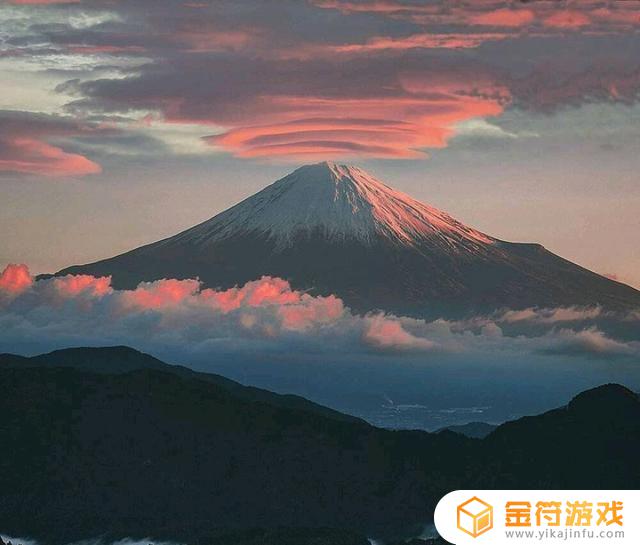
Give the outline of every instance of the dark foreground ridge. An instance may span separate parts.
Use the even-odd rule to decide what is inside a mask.
[[[126,537],[181,541],[202,545],[269,545],[366,545],[365,536],[401,536],[428,523],[438,498],[451,490],[459,488],[639,488],[640,472],[636,458],[640,448],[640,403],[636,395],[620,385],[606,385],[579,395],[565,407],[504,424],[483,440],[466,438],[454,432],[387,431],[294,397],[295,402],[222,379],[171,366],[133,350],[122,347],[60,351],[34,358],[0,355],[0,377],[4,388],[0,401],[0,532],[31,537],[45,544],[56,545],[103,535],[107,540]]]

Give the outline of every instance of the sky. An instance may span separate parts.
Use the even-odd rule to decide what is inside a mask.
[[[553,251],[595,271],[640,288],[640,103],[640,0],[519,1],[463,0],[239,0],[0,0],[0,269],[9,263],[28,263],[31,272],[51,272],[72,264],[101,259],[172,234],[211,217],[305,163],[330,160],[356,164],[393,186],[446,211],[467,224],[504,240],[540,243]]]

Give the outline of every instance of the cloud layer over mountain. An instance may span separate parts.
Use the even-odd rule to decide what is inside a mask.
[[[228,290],[203,289],[198,281],[168,279],[140,284],[135,290],[114,290],[109,277],[67,276],[35,281],[25,265],[9,265],[0,276],[0,348],[5,351],[22,350],[31,343],[31,351],[78,345],[126,344],[153,352],[168,349],[187,354],[250,354],[254,352],[277,354],[295,350],[301,361],[320,354],[339,359],[344,355],[414,357],[434,361],[453,355],[495,355],[495,359],[510,358],[515,354],[559,354],[593,358],[637,360],[640,356],[639,313],[616,315],[594,308],[529,309],[518,311],[505,310],[490,316],[480,316],[461,321],[428,321],[382,313],[354,314],[336,296],[318,297],[292,290],[283,279],[265,277]]]

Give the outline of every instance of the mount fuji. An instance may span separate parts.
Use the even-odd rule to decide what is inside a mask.
[[[269,274],[289,280],[293,288],[321,295],[336,294],[358,313],[378,309],[422,317],[449,316],[501,308],[514,308],[600,305],[613,311],[640,307],[640,292],[574,264],[546,250],[539,244],[509,243],[468,227],[443,212],[389,187],[357,167],[324,162],[300,168],[238,204],[208,220],[174,236],[95,263],[69,267],[55,274],[111,275],[114,288],[134,288],[139,282],[168,278],[198,278],[208,287],[228,288]]]

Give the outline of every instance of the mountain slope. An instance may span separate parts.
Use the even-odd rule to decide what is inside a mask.
[[[226,288],[268,275],[289,279],[293,287],[321,295],[336,294],[357,311],[380,309],[420,316],[445,315],[504,307],[510,308],[601,305],[612,310],[640,307],[640,291],[603,277],[552,254],[539,245],[504,242],[465,226],[445,213],[390,188],[358,168],[324,162],[299,169],[217,216],[177,235],[106,260],[61,270],[58,274],[112,275],[114,287],[133,288],[141,281],[165,278],[200,278],[206,286]]]
[[[391,536],[415,524],[428,522],[437,500],[449,490],[461,488],[639,488],[640,476],[636,460],[640,442],[640,403],[636,395],[619,385],[607,385],[577,396],[567,407],[502,425],[484,440],[467,439],[455,433],[397,432],[378,429],[359,421],[342,421],[316,413],[244,399],[223,386],[150,368],[112,374],[91,372],[91,358],[86,358],[83,370],[71,367],[0,365],[0,380],[4,387],[0,402],[0,443],[5,447],[0,462],[0,531],[15,535],[28,535],[50,545],[66,543],[108,532],[104,539],[145,536],[191,543],[226,543],[210,537],[246,533],[247,529],[288,527],[290,536],[306,529],[337,528],[345,543],[360,544],[349,532]],[[93,350],[98,368],[104,369],[117,352]],[[337,545],[330,538],[307,543]]]
[[[0,460],[0,529],[12,535],[27,535],[47,544],[68,543],[109,532],[106,538],[145,537],[203,544],[209,536],[254,528],[332,528],[371,533],[393,532],[422,521],[435,506],[434,499],[444,492],[442,474],[455,475],[455,465],[463,462],[468,440],[455,436],[443,437],[415,432],[390,432],[356,421],[342,421],[315,413],[246,400],[210,382],[150,369],[117,374],[94,373],[66,367],[8,367],[0,367],[0,379],[6,391],[0,400],[0,440],[6,447]],[[429,477],[429,464],[437,464],[440,472]]]
[[[581,489],[634,489],[640,481],[640,468],[637,463],[637,456],[640,451],[640,401],[638,395],[620,385],[607,384],[579,394],[567,406],[533,417],[527,417],[501,425],[484,440],[479,463],[484,469],[481,473],[482,488]]]

